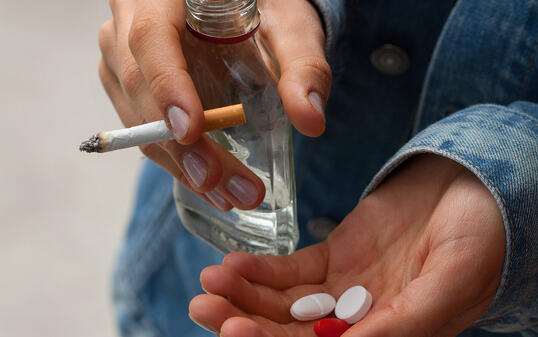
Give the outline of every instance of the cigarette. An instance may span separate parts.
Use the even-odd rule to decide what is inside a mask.
[[[128,128],[98,133],[82,143],[79,147],[80,151],[91,153],[96,152],[100,153],[118,150],[148,144],[155,143],[174,139],[173,133],[169,130],[164,120],[161,120]],[[204,111],[205,123],[204,132],[245,124],[246,121],[242,104],[238,104]]]

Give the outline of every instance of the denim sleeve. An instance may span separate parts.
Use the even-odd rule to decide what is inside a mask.
[[[335,47],[336,43],[344,32],[345,24],[345,0],[310,0],[310,1],[318,11],[323,22],[326,39],[326,51],[328,59],[332,59],[335,52]]]
[[[485,329],[496,332],[518,331],[525,335],[534,336],[538,329],[538,104],[526,102],[517,102],[508,106],[488,105],[477,105],[455,113],[429,126],[414,137],[391,158],[374,178],[365,191],[361,199],[373,191],[384,179],[387,175],[407,159],[419,153],[432,153],[452,159],[469,169],[484,183],[496,200],[503,217],[506,235],[506,255],[501,281],[494,300],[486,312],[475,324]]]

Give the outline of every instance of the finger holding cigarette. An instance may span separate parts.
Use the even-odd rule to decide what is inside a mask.
[[[154,38],[155,34],[145,35],[129,42],[129,36],[133,23],[138,22],[135,18],[136,4],[144,1],[129,0],[112,2],[113,20],[108,21],[100,28],[99,41],[102,57],[99,68],[99,75],[103,86],[125,127],[137,126],[129,131],[118,130],[111,132],[112,136],[107,138],[104,132],[83,143],[81,147],[82,151],[104,152],[127,147],[137,146],[144,155],[217,209],[225,211],[233,207],[244,209],[254,209],[263,199],[265,188],[262,181],[233,155],[217,144],[207,135],[200,135],[210,119],[202,110],[202,106],[193,82],[188,74],[185,61],[178,48],[171,46],[177,44],[177,35],[169,36],[175,41],[172,45],[164,40]],[[250,200],[240,200],[229,191],[227,187],[231,181],[236,181],[235,177],[239,177],[252,184],[258,196],[256,205]],[[175,133],[175,140],[171,140],[171,135],[163,123],[157,123],[152,126],[141,126],[148,121],[163,120]],[[156,31],[158,36],[163,37],[161,20],[156,20],[156,25],[149,24],[148,29]],[[154,50],[159,52],[133,57],[133,49],[139,51]],[[163,53],[164,49],[173,53]],[[171,9],[170,13],[177,13]]]
[[[173,133],[168,128],[163,120],[128,128],[98,133],[80,144],[79,150],[90,153],[93,152],[103,153],[147,144],[155,143],[174,139]],[[228,106],[204,111],[205,123],[204,132],[245,124],[246,121],[242,104]]]

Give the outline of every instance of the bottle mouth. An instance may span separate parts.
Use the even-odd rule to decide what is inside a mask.
[[[186,0],[186,21],[190,30],[197,32],[205,36],[216,38],[235,38],[240,37],[251,32],[259,25],[260,17],[257,7],[257,0]]]
[[[245,34],[233,37],[217,37],[203,34],[193,29],[187,22],[186,26],[187,30],[195,37],[201,40],[219,44],[233,44],[241,42],[248,39],[254,35],[259,28],[259,24],[255,27],[249,32]]]
[[[256,1],[234,0],[229,1],[223,0],[186,0],[186,3],[189,9],[200,10],[206,12],[210,12],[214,13],[218,15],[220,14],[224,15],[234,11],[242,11],[252,5],[256,5]]]

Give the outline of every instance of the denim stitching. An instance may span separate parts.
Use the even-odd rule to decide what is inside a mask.
[[[128,276],[129,273],[125,270],[132,268],[135,272],[140,269],[139,265],[142,258],[147,255],[147,247],[150,246],[156,232],[159,232],[161,229],[159,225],[161,221],[162,216],[166,211],[167,206],[166,202],[170,197],[170,193],[165,193],[161,194],[158,194],[151,198],[147,201],[153,205],[161,206],[159,207],[150,207],[147,217],[143,217],[140,221],[144,221],[147,219],[153,219],[147,226],[144,226],[142,232],[137,235],[136,241],[130,244],[131,245],[139,248],[122,257],[121,255],[123,267],[118,271]],[[169,181],[163,181],[156,187],[159,189],[163,189],[166,185],[170,183]]]
[[[440,65],[439,56],[446,41],[446,37],[449,33],[451,26],[457,17],[457,12],[462,5],[460,1],[457,1],[454,5],[450,13],[440,34],[429,62],[419,98],[418,107],[413,117],[413,121],[412,136],[415,136],[420,130],[422,126],[422,122],[425,112],[426,100],[430,98],[430,91],[432,91],[433,84],[432,84],[434,73],[439,71]]]
[[[129,288],[132,297],[131,298],[135,301],[134,306],[136,304],[137,312],[141,317],[139,324],[143,326],[145,330],[146,329],[151,330],[151,334],[146,337],[155,337],[162,336],[162,333],[156,324],[153,318],[147,311],[140,298],[139,299],[139,294],[135,292],[132,288]]]
[[[139,262],[144,262],[144,268],[137,277],[136,287],[139,289],[147,283],[147,279],[152,276],[156,267],[156,263],[160,263],[169,252],[171,241],[181,227],[177,226],[174,220],[176,216],[175,206],[171,211],[169,206],[166,211],[168,214],[163,222],[167,225],[161,227],[159,231],[153,236],[153,242],[146,247],[146,254],[140,258]],[[170,221],[173,224],[170,226]]]
[[[459,111],[459,112],[447,117],[448,118],[455,116],[459,113],[466,111],[469,113],[485,112],[480,109],[486,108],[490,108],[494,110],[494,112],[510,112],[516,115],[522,119],[528,122],[533,123],[538,127],[538,119],[523,113],[521,111],[505,106],[494,104],[480,104],[476,105],[473,105],[465,109]],[[467,111],[472,109],[474,111]]]
[[[160,245],[164,241],[162,237],[164,232],[170,232],[174,228],[169,228],[168,224],[170,223],[175,215],[170,209],[171,204],[168,200],[173,199],[171,192],[162,194],[161,203],[164,206],[157,208],[156,216],[152,216],[152,221],[145,226],[147,228],[137,245],[139,248],[136,253],[128,257],[129,259],[125,261],[125,266],[132,270],[129,277],[135,279],[137,289],[145,283],[145,279],[140,279],[139,276],[147,274],[148,270],[155,267],[154,261],[162,256],[164,248]],[[162,227],[163,223],[168,225]],[[160,244],[156,244],[157,240]],[[172,235],[174,233],[168,233]]]
[[[508,110],[512,112],[525,122],[530,122],[528,123],[533,124],[534,122],[534,127],[538,127],[538,120],[533,120],[535,119],[530,116],[526,115],[518,111],[510,110]]]
[[[527,115],[525,115],[518,111],[510,110],[508,110],[514,112],[516,115],[525,121],[530,123],[534,123],[534,126],[537,127],[538,127],[538,120],[536,121],[531,117]]]

